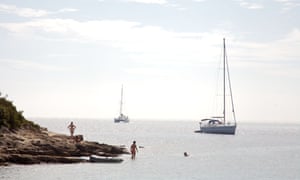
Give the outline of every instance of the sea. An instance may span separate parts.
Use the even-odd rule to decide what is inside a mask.
[[[72,120],[76,126],[75,134],[82,134],[85,140],[94,141],[113,145],[129,147],[135,139],[138,147],[138,152],[135,160],[131,159],[130,155],[122,155],[124,162],[117,164],[93,163],[63,164],[9,165],[11,166],[0,167],[0,179],[11,180],[66,180],[70,179],[75,180],[112,180],[116,179],[125,180],[171,180],[184,179],[209,180],[300,180],[300,124],[279,124],[239,123],[237,129],[236,135],[222,135],[194,133],[195,130],[199,130],[199,125],[197,121],[165,121],[133,120],[129,123],[115,123],[111,120],[83,119],[34,119],[33,121],[50,130],[59,133],[69,134],[67,127]],[[187,152],[189,156],[185,157],[183,152]]]

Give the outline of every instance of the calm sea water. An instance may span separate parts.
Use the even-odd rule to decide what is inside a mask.
[[[200,134],[192,132],[198,128],[198,123],[189,121],[133,121],[127,124],[116,124],[111,121],[97,120],[72,119],[77,127],[75,134],[83,134],[85,139],[109,144],[130,146],[133,140],[137,140],[137,145],[145,147],[139,149],[136,160],[131,160],[129,155],[123,155],[124,162],[120,164],[93,164],[89,163],[71,164],[14,165],[6,167],[0,167],[0,179],[15,180],[49,180],[55,179],[60,180],[71,179],[75,180],[80,179],[84,180],[103,179],[120,179],[124,180],[139,179],[194,179],[239,180],[268,179],[293,180],[300,179],[300,125],[250,124],[239,124],[236,136],[224,135]],[[43,126],[48,127],[48,130],[63,133],[68,133],[67,126],[71,120],[65,119],[37,119],[33,120]],[[184,157],[183,152],[188,152],[189,157]]]

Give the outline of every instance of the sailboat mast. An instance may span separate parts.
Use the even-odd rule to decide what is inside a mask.
[[[120,116],[122,114],[122,110],[123,100],[123,86],[122,84],[121,91],[121,95],[120,108]]]
[[[225,60],[226,62],[226,51],[225,42],[225,38],[223,38],[223,106],[224,110],[223,108],[224,123],[225,125],[226,119],[226,115],[225,111],[226,107],[225,108],[226,104],[226,84],[225,86],[226,80],[226,71],[225,67],[226,63]]]

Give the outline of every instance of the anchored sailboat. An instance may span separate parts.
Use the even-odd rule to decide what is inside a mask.
[[[123,86],[122,84],[121,90],[121,94],[120,109],[120,113],[119,117],[115,118],[114,117],[114,122],[116,123],[123,122],[128,123],[129,121],[129,120],[128,116],[126,116],[122,113],[123,101]]]
[[[229,70],[227,57],[226,53],[225,38],[223,40],[223,93],[222,91],[223,99],[223,115],[221,116],[216,116],[211,118],[203,119],[200,122],[200,130],[194,132],[210,133],[217,134],[229,134],[234,135],[236,130],[237,125],[236,120],[233,101],[232,91],[231,87],[231,83],[229,75]],[[230,101],[231,106],[232,114],[230,117],[232,118],[233,122],[229,120],[229,112],[226,111],[227,107],[226,106],[226,102],[227,102]],[[226,98],[226,94],[228,90],[226,90],[226,87],[230,87],[229,88],[229,90],[230,98]],[[226,81],[229,84],[226,86]]]

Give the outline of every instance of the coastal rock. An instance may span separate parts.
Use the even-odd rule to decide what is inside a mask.
[[[6,165],[7,163],[26,164],[49,163],[70,163],[87,162],[82,156],[98,155],[103,156],[117,156],[121,154],[128,153],[126,149],[120,147],[104,144],[99,144],[98,142],[82,141],[75,141],[75,139],[63,134],[59,134],[47,131],[47,129],[43,128],[36,130],[29,129],[25,128],[21,128],[17,130],[12,131],[4,127],[0,127],[0,165]],[[80,139],[84,139],[82,135],[79,135],[83,138]]]

